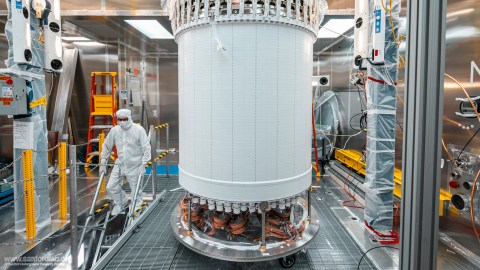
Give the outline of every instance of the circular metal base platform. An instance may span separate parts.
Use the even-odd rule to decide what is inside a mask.
[[[171,216],[171,224],[176,238],[184,245],[194,251],[206,256],[222,260],[240,262],[250,262],[271,260],[287,256],[299,252],[315,237],[319,230],[319,216],[317,211],[312,204],[311,213],[312,217],[310,222],[306,221],[306,226],[302,236],[295,242],[287,244],[283,241],[275,242],[267,242],[266,251],[260,251],[260,243],[251,242],[245,243],[222,240],[208,236],[192,226],[193,234],[190,236],[188,232],[187,225],[182,221],[177,208],[174,209]],[[298,204],[305,208],[306,201],[302,199]]]

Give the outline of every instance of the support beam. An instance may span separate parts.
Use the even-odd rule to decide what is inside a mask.
[[[400,231],[401,240],[400,269],[436,269],[438,243],[439,221],[438,217],[439,203],[441,146],[444,86],[445,42],[446,0],[430,0],[424,1],[408,0],[408,16],[409,20],[407,36],[408,41],[407,48],[406,88],[405,92],[406,100],[404,120],[403,157],[403,194],[401,210],[402,221]]]

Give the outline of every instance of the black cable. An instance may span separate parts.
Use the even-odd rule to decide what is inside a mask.
[[[365,104],[362,96],[360,90],[360,86],[359,88],[358,84],[355,84],[355,85],[357,88],[357,92],[359,96],[361,108],[362,111],[366,110],[366,104]]]
[[[361,116],[360,121],[360,126],[362,131],[366,132],[367,128],[367,112],[363,112],[365,113]]]
[[[364,114],[363,110],[362,112],[356,114],[351,117],[349,121],[350,128],[355,131],[361,131],[361,128],[360,130],[355,128],[354,129],[352,125],[351,124],[351,123],[353,119],[354,118],[359,115],[360,115]]]
[[[466,148],[476,135],[477,135],[480,130],[480,128],[479,128],[468,141],[462,149],[459,154],[456,160],[459,160],[461,155]]]
[[[378,246],[371,248],[364,253],[361,258],[359,262],[358,261],[357,270],[361,269],[360,268],[360,266],[363,259],[366,255],[369,252],[375,249],[380,248],[389,248],[397,250],[398,250],[400,249],[396,247],[383,245],[384,246]]]

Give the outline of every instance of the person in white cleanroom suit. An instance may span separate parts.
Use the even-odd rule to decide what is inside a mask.
[[[133,123],[131,116],[131,111],[126,109],[121,109],[116,112],[117,121],[118,125],[112,128],[108,134],[104,142],[101,155],[101,162],[100,173],[106,172],[106,165],[115,144],[118,157],[115,161],[115,164],[106,187],[107,193],[114,201],[114,206],[112,212],[113,216],[118,215],[127,204],[128,200],[125,192],[122,187],[123,179],[126,178],[131,188],[132,196],[138,183],[139,175],[145,174],[145,166],[151,157],[151,148],[149,139],[144,128],[137,124]],[[140,195],[135,204],[135,208],[138,208],[143,202]]]

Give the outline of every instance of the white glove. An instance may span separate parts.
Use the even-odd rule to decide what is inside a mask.
[[[102,159],[100,163],[100,168],[99,170],[100,174],[102,173],[106,174],[107,172],[107,161],[104,159]]]
[[[142,175],[144,175],[146,171],[146,164],[143,164],[142,162],[140,169],[139,168],[139,173]]]

